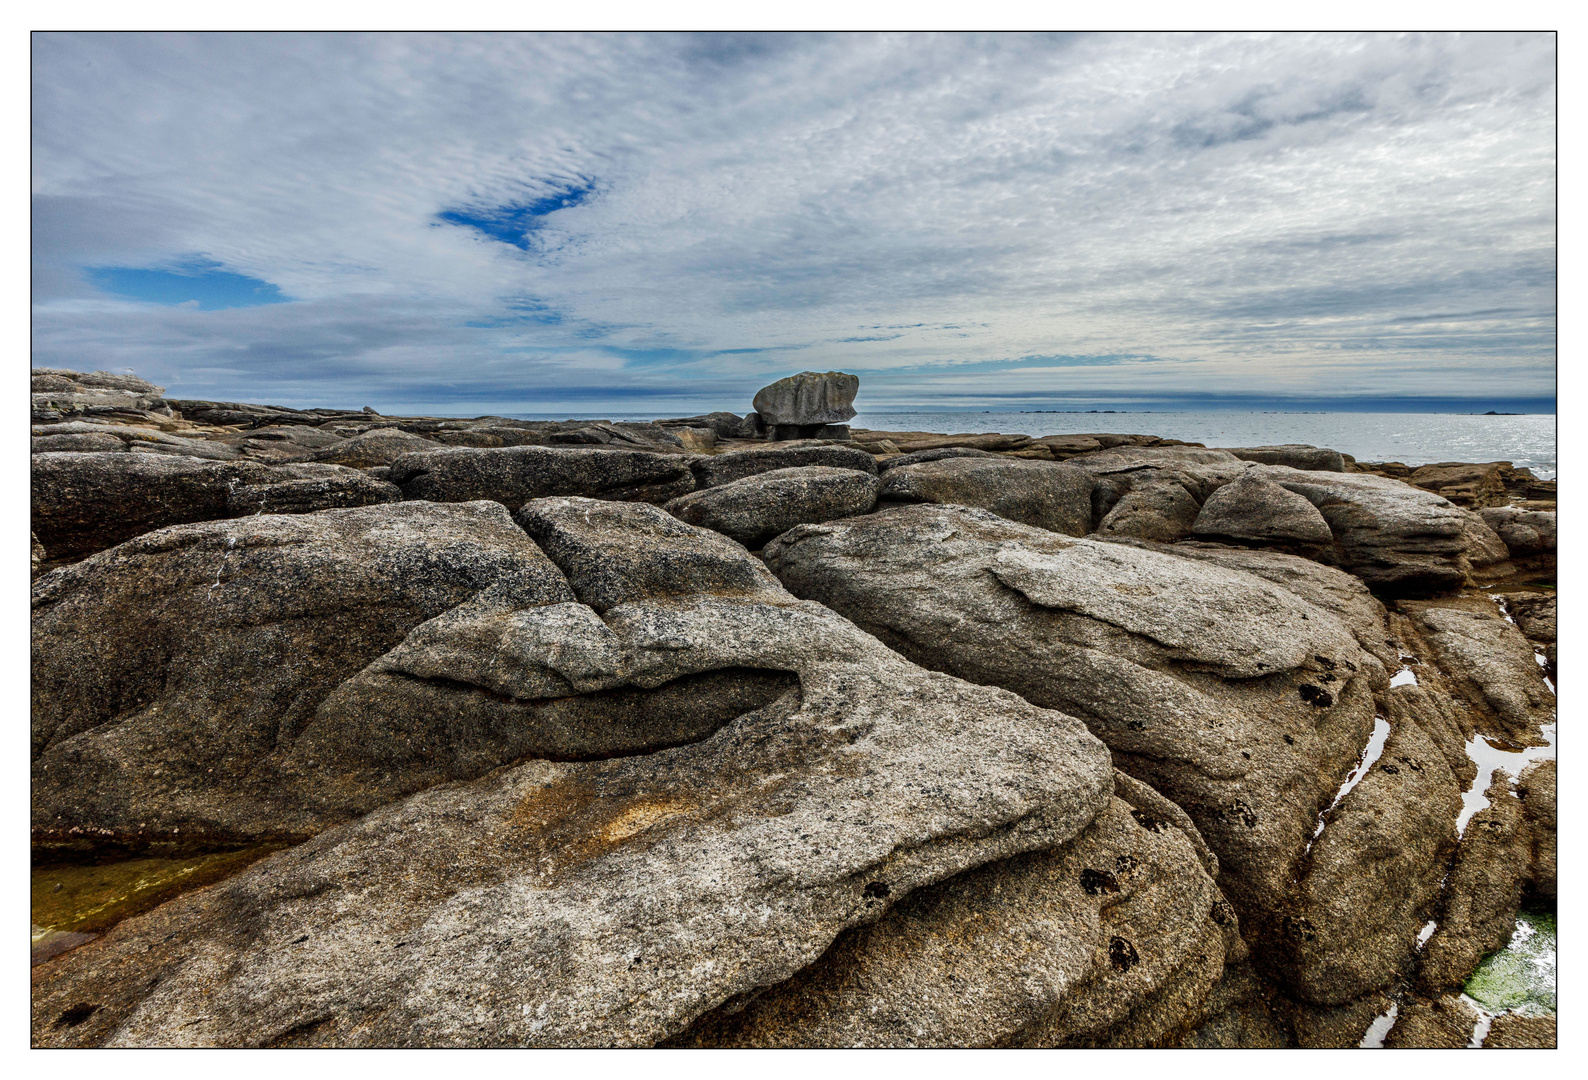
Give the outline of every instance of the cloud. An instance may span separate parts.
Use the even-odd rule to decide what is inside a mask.
[[[669,397],[684,406],[745,408],[757,386],[800,368],[855,370],[866,394],[905,401],[927,374],[958,372],[954,393],[1048,393],[1118,385],[1123,373],[1154,393],[1417,394],[1554,393],[1555,40],[1551,35],[298,35],[34,34],[34,363],[135,369],[183,395],[341,405],[353,386],[375,406],[529,411]],[[171,290],[199,284],[211,275],[198,310],[170,306]],[[249,296],[291,301],[233,307]]]

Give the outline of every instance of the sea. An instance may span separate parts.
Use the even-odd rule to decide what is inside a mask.
[[[1364,462],[1396,461],[1411,466],[1442,462],[1507,462],[1530,469],[1540,480],[1557,478],[1556,414],[1485,415],[1442,413],[1225,411],[974,412],[972,411],[862,411],[849,423],[856,428],[921,431],[949,434],[996,432],[1039,436],[1076,433],[1148,434],[1216,447],[1232,447],[1300,443],[1335,449]],[[610,420],[655,420],[677,415],[662,413],[603,415]],[[525,419],[568,419],[548,414],[524,415]]]

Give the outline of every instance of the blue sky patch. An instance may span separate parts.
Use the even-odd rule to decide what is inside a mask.
[[[542,227],[547,216],[557,211],[581,205],[595,192],[594,181],[582,179],[576,183],[563,185],[549,194],[525,203],[510,204],[491,208],[445,210],[436,215],[441,222],[471,228],[491,239],[506,243],[525,251],[531,248],[531,234]]]
[[[200,258],[187,261],[168,269],[125,267],[89,267],[86,272],[92,283],[101,290],[124,298],[157,304],[174,305],[196,302],[200,310],[208,311],[283,303],[291,300],[272,283],[256,278],[222,270],[219,263]]]

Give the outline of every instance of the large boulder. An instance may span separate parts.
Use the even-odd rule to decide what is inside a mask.
[[[1334,539],[1329,524],[1309,500],[1270,481],[1252,476],[1242,476],[1216,490],[1206,501],[1195,518],[1191,532],[1200,537],[1228,538],[1263,543],[1310,545],[1330,545]]]
[[[1527,556],[1554,553],[1557,541],[1557,516],[1555,511],[1526,510],[1510,506],[1484,508],[1479,512],[1481,517],[1499,536],[1513,555]]]
[[[880,483],[876,477],[855,469],[809,466],[770,471],[684,495],[665,504],[664,509],[685,522],[720,532],[755,551],[767,541],[798,524],[815,523],[867,513],[875,506]]]
[[[388,479],[401,486],[406,497],[444,502],[461,502],[489,498],[514,510],[533,499],[567,494],[606,500],[662,503],[694,489],[696,482],[687,458],[637,450],[564,447],[519,446],[499,449],[450,448],[403,455],[392,463]]]
[[[33,593],[33,830],[37,843],[196,844],[306,835],[337,819],[372,808],[323,781],[356,746],[326,746],[319,769],[277,767],[276,758],[290,757],[326,696],[423,624],[495,584],[522,603],[572,599],[563,578],[497,504],[399,504],[174,526],[144,535],[38,580]]]
[[[293,460],[308,462],[320,462],[356,468],[365,468],[390,465],[403,455],[423,452],[436,449],[437,445],[433,440],[405,432],[395,427],[381,427],[310,450]]]
[[[1164,542],[1177,540],[1190,534],[1201,510],[1194,496],[1177,479],[1165,479],[1133,486],[1118,499],[1098,523],[1097,532],[1100,537],[1113,538],[1129,537]]]
[[[875,457],[862,449],[819,442],[805,442],[727,451],[716,455],[691,458],[688,466],[694,474],[697,487],[703,489],[717,486],[755,475],[781,469],[816,466],[857,470],[875,475],[879,469]]]
[[[723,723],[663,749],[633,742],[601,760],[547,761],[524,741],[495,751],[517,759],[476,779],[438,785],[330,830],[223,883],[182,897],[36,969],[33,1028],[36,1045],[651,1046],[727,1001],[785,981],[823,955],[841,932],[876,920],[909,893],[992,861],[1064,846],[1108,807],[1114,777],[1107,750],[1075,720],[1012,695],[916,667],[826,608],[792,598],[737,544],[648,507],[553,498],[525,508],[576,595],[573,602],[487,594],[411,634],[398,653],[360,674],[366,702],[346,717],[364,727],[327,735],[318,745],[341,756],[320,769],[323,788],[339,789],[347,762],[364,757],[372,784],[405,753],[426,764],[452,750],[487,751],[550,699],[508,693],[593,697],[604,687],[655,690],[700,673],[756,672],[779,696]],[[744,566],[731,588],[676,592],[715,579],[700,567],[733,551]],[[415,713],[399,689],[384,697],[375,684],[396,673],[431,692],[429,707]],[[566,730],[587,735],[647,711],[591,713]]]
[[[805,426],[841,424],[857,415],[852,405],[859,387],[859,377],[841,372],[820,373],[807,371],[778,381],[759,390],[753,398],[753,408],[767,426]]]
[[[843,935],[819,961],[735,1011],[723,1009],[702,1019],[670,1045],[762,1047],[915,1047],[1152,1045],[1201,1019],[1205,994],[1223,972],[1226,932],[1235,922],[1186,833],[1116,797],[1080,836],[1064,846],[993,863],[916,892],[897,905],[881,921]]]
[[[1320,1004],[1337,1004],[1374,990],[1393,976],[1393,964],[1411,954],[1420,911],[1437,887],[1438,842],[1424,842],[1449,830],[1455,803],[1429,795],[1414,812],[1384,823],[1382,845],[1405,845],[1418,872],[1388,883],[1391,892],[1372,901],[1383,913],[1325,919],[1319,911],[1333,901],[1325,890],[1298,888],[1298,881],[1327,863],[1333,879],[1350,876],[1333,862],[1354,860],[1362,874],[1381,848],[1333,841],[1327,829],[1315,848],[1321,814],[1341,799],[1332,820],[1348,814],[1372,826],[1374,814],[1352,812],[1374,794],[1340,791],[1376,729],[1373,692],[1388,682],[1382,665],[1331,612],[1250,573],[1124,544],[1068,539],[958,506],[917,506],[881,511],[868,517],[795,528],[769,544],[763,557],[789,590],[840,611],[921,664],[1018,692],[1034,702],[1078,715],[1112,748],[1118,767],[1162,791],[1185,809],[1221,860],[1220,884],[1240,913],[1261,966],[1297,994]],[[1450,792],[1454,781],[1436,772],[1431,790]],[[1367,965],[1344,962],[1355,953],[1374,957]]]
[[[1366,474],[1339,474],[1260,465],[1249,468],[1253,477],[1273,483],[1310,501],[1329,525],[1338,551],[1338,563],[1363,579],[1374,591],[1391,595],[1423,595],[1459,588],[1465,581],[1468,568],[1466,553],[1470,541],[1467,519],[1462,510],[1441,497],[1393,479]]]
[[[974,457],[952,457],[890,469],[884,474],[879,499],[892,501],[960,505],[983,509],[1013,521],[1074,536],[1091,532],[1093,480],[1084,472],[1064,464]]]
[[[1264,464],[1284,466],[1300,470],[1315,471],[1346,472],[1345,459],[1339,451],[1302,444],[1283,444],[1270,446],[1224,448],[1226,452],[1240,459]]]
[[[400,489],[354,470],[330,465],[288,465],[276,467],[254,462],[211,462],[184,455],[149,455],[109,451],[105,453],[40,453],[31,458],[33,529],[53,560],[74,560],[111,547],[146,532],[170,525],[236,517],[258,513],[292,513],[393,502],[401,498]]]

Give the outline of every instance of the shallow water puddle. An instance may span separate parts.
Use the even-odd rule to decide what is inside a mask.
[[[1307,851],[1324,830],[1328,816],[1341,802],[1352,789],[1357,786],[1382,754],[1392,728],[1383,716],[1375,716],[1374,729],[1357,765],[1347,777],[1328,808],[1321,813],[1311,841],[1307,845]]]
[[[1386,1036],[1393,1027],[1398,1017],[1399,1004],[1392,1004],[1389,1010],[1375,1018],[1358,1044],[1359,1048],[1383,1048]]]
[[[286,845],[275,843],[218,853],[192,855],[184,858],[144,857],[86,865],[58,862],[36,864],[31,873],[31,940],[35,963],[83,943],[122,920],[147,911],[183,893],[227,878]]]
[[[1473,782],[1462,796],[1462,808],[1456,823],[1458,837],[1462,836],[1470,819],[1479,811],[1489,806],[1489,801],[1485,793],[1493,781],[1495,772],[1503,769],[1510,777],[1513,784],[1527,765],[1535,761],[1548,760],[1555,758],[1555,749],[1557,724],[1553,722],[1540,728],[1540,735],[1547,741],[1545,746],[1524,748],[1479,734],[1474,736],[1465,746],[1466,755],[1479,767]]]
[[[1528,1016],[1553,1015],[1556,1009],[1556,920],[1550,913],[1519,912],[1511,940],[1506,947],[1484,958],[1463,989],[1461,999],[1479,1015],[1468,1048],[1481,1047],[1494,1020],[1508,1012]]]

